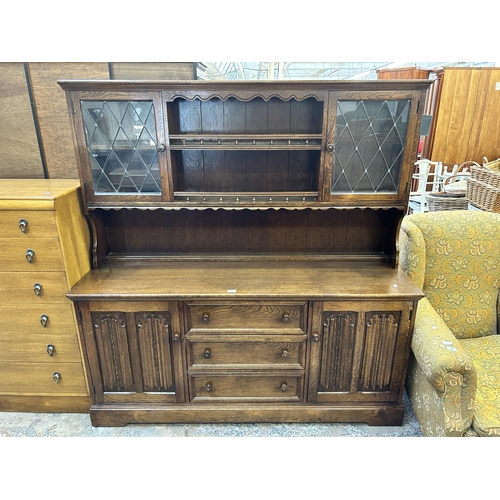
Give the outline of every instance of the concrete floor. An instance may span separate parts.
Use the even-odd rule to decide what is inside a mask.
[[[370,426],[366,424],[337,423],[333,424],[326,423],[298,424],[281,423],[225,424],[132,424],[122,427],[92,427],[88,414],[0,412],[0,437],[324,437],[345,436],[368,437],[409,437],[422,436],[421,431],[408,398],[405,392],[403,399],[405,414],[402,426]]]

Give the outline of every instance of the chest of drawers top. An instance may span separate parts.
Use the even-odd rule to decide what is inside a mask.
[[[78,179],[17,179],[0,179],[0,210],[54,210],[56,206],[57,200],[66,195],[79,189],[80,184]]]

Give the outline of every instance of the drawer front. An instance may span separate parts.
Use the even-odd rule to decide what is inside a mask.
[[[76,326],[72,303],[68,301],[67,303],[44,304],[28,307],[22,304],[8,306],[4,305],[0,306],[0,331],[9,333],[15,339],[16,332],[39,333],[57,333],[66,334],[76,332]],[[44,322],[46,326],[42,326]]]
[[[6,362],[57,363],[64,362],[69,363],[82,363],[80,350],[76,333],[61,335],[63,334],[45,333],[33,333],[24,331],[10,332],[0,331],[0,362]]]
[[[81,363],[44,363],[10,362],[8,363],[0,362],[0,394],[25,395],[34,395],[38,396],[49,395],[88,395],[87,387],[83,371],[83,367]],[[55,373],[59,374],[58,383],[55,382],[54,377]]]
[[[15,271],[64,271],[64,267],[59,242],[59,240],[54,238],[39,238],[28,240],[30,241],[19,238],[2,238],[0,241],[0,272]]]
[[[5,304],[16,304],[23,303],[27,308],[40,304],[61,302],[66,303],[69,301],[66,296],[68,289],[65,272],[4,272],[0,273],[0,292],[1,302]]]
[[[275,333],[279,332],[288,333],[303,333],[305,329],[305,303],[284,304],[280,303],[270,304],[246,303],[237,304],[233,302],[229,304],[197,303],[191,303],[187,304],[188,312],[188,331],[226,331],[230,333],[246,333],[250,330],[269,330]]]
[[[301,367],[302,353],[302,348],[303,342],[189,342],[188,346],[189,352],[189,363],[191,367],[198,365],[206,366],[223,365],[269,365],[270,368],[277,368],[284,366],[288,368],[293,367]]]
[[[196,375],[190,377],[190,388],[191,400],[195,402],[222,400],[238,402],[265,401],[292,401],[297,402],[301,400],[301,394],[302,376],[284,376],[274,375],[270,376],[246,375]]]
[[[55,215],[53,211],[28,211],[0,211],[0,227],[2,227],[2,237],[7,238],[20,238],[28,241],[34,238],[58,238],[57,229],[55,219]]]

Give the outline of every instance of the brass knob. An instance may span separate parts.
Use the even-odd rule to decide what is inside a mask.
[[[312,336],[313,341],[315,342],[319,342],[320,339],[319,334],[315,333]]]
[[[208,313],[204,313],[201,318],[201,321],[206,323],[209,322],[209,315]]]
[[[334,150],[334,144],[328,144],[326,147],[327,151],[329,152],[333,152]]]
[[[211,358],[211,350],[210,348],[206,348],[203,355],[205,359],[207,359]]]
[[[48,355],[52,357],[54,353],[55,348],[54,345],[50,344],[46,348]]]
[[[178,342],[180,339],[180,335],[177,333],[175,333],[173,337],[174,342]]]
[[[47,315],[43,314],[40,318],[40,322],[43,327],[46,327],[49,319]]]
[[[160,152],[164,152],[166,151],[166,147],[165,144],[159,144],[157,147],[157,152],[162,153]]]
[[[39,283],[35,283],[33,288],[35,295],[40,296],[42,292],[42,285]]]
[[[287,358],[289,353],[288,351],[289,350],[285,348],[280,352],[283,354],[281,354],[283,358]]]
[[[26,219],[22,218],[19,221],[18,226],[21,231],[21,232],[25,233],[27,232],[27,228],[28,222]]]
[[[205,389],[207,392],[211,392],[212,390],[212,383],[210,382],[208,382],[205,387]]]
[[[282,316],[282,321],[286,323],[290,321],[290,315],[288,313],[284,313]]]
[[[56,372],[53,373],[53,378],[55,383],[59,383],[61,378],[61,377],[60,373],[56,371]]]
[[[34,260],[35,254],[35,253],[32,249],[28,249],[26,252],[26,259],[28,262],[28,263],[32,264]]]
[[[287,384],[286,382],[282,382],[281,385],[280,389],[282,392],[286,392],[287,390]]]

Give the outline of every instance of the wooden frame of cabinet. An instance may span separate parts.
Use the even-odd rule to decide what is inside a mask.
[[[78,305],[81,333],[94,400],[90,412],[93,425],[123,425],[129,422],[296,421],[364,421],[376,425],[400,424],[403,416],[402,397],[415,307],[422,294],[397,268],[397,232],[407,206],[424,97],[429,81],[361,82],[187,82],[61,81],[71,112],[86,212],[93,230],[93,270],[67,294]],[[342,384],[324,382],[341,376]],[[338,324],[325,330],[324,321]],[[357,318],[352,327],[346,316]],[[343,346],[335,355],[332,346]]]

